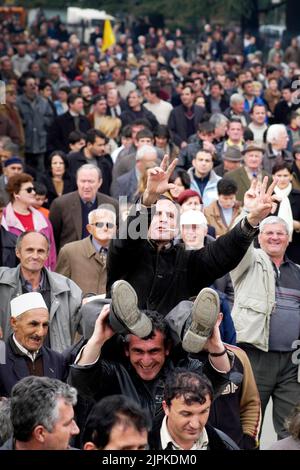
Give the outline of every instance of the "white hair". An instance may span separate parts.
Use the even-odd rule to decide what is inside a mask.
[[[136,155],[136,161],[142,160],[147,154],[155,154],[156,158],[157,156],[157,151],[155,147],[150,145],[144,145],[138,149]]]
[[[278,139],[278,134],[280,134],[280,132],[286,132],[286,128],[285,125],[281,124],[272,124],[267,131],[267,135],[266,136],[267,143],[271,144],[277,141]]]
[[[283,226],[287,234],[289,234],[289,229],[288,225],[285,220],[280,217],[276,216],[270,216],[266,218],[261,222],[260,223],[259,228],[259,232],[261,233],[263,232],[266,225],[270,225],[279,224]]]
[[[244,98],[243,95],[242,95],[238,93],[235,93],[231,95],[230,100],[230,105],[237,103],[244,102]]]
[[[108,211],[112,214],[113,218],[113,223],[116,224],[116,217],[115,208],[112,206],[108,204],[104,204],[102,205],[88,213],[88,223],[91,224],[95,216],[99,214],[104,211]]]

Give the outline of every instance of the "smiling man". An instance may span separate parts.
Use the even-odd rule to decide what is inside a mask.
[[[232,313],[237,335],[237,342],[248,354],[253,370],[261,400],[263,415],[271,396],[273,400],[273,419],[275,430],[279,439],[286,437],[287,433],[284,425],[285,419],[299,400],[300,387],[297,361],[293,359],[293,351],[300,336],[300,267],[288,259],[285,253],[289,242],[289,231],[287,223],[279,217],[272,216],[266,218],[260,225],[259,242],[262,249],[256,249],[251,246],[243,259],[231,273],[235,297]],[[249,201],[245,205],[250,208]]]
[[[11,325],[13,333],[8,339],[6,343],[6,364],[0,364],[0,396],[9,396],[12,388],[18,381],[24,377],[31,375],[40,376],[46,376],[62,380],[66,380],[67,374],[67,367],[63,356],[47,347],[43,345],[48,332],[49,324],[49,313],[46,304],[41,294],[37,292],[31,292],[19,296],[15,298],[10,302],[11,306]]]

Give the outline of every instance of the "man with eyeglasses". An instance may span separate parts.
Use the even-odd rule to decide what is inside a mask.
[[[299,362],[297,352],[292,352],[299,345],[300,331],[300,267],[287,258],[285,253],[289,242],[289,231],[286,223],[281,217],[269,216],[260,223],[258,240],[261,248],[256,250],[252,244],[239,264],[231,273],[235,298],[232,313],[236,331],[238,345],[246,351],[250,360],[260,395],[263,416],[270,397],[273,401],[273,420],[278,439],[286,438],[287,432],[284,425],[285,419],[299,400],[300,390]],[[252,201],[245,202],[245,206],[250,212],[257,200],[254,196]]]
[[[110,241],[115,235],[116,231],[116,217],[115,213],[104,205],[88,213],[88,223],[86,227],[89,234],[90,235],[82,240],[69,243],[63,246],[60,251],[56,268],[56,272],[60,273],[74,281],[82,290],[84,294],[90,293],[99,294],[105,294],[106,290],[107,271],[106,268],[106,260],[108,248]]]

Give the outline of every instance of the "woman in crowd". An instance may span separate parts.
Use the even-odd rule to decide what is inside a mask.
[[[300,263],[300,191],[292,187],[292,180],[293,176],[291,167],[285,163],[274,165],[272,172],[273,177],[276,177],[278,181],[274,189],[275,194],[277,195],[280,201],[278,204],[275,215],[277,215],[286,221],[289,227],[290,241],[286,251],[287,256],[293,261],[298,264]]]
[[[32,175],[24,173],[23,173],[10,177],[7,187],[11,202],[6,206],[3,212],[2,225],[10,232],[18,236],[23,232],[30,231],[36,231],[45,235],[48,239],[50,243],[50,247],[49,256],[45,265],[49,269],[54,270],[56,265],[56,250],[52,226],[49,220],[40,212],[33,207],[35,200],[35,192]]]
[[[50,154],[49,160],[49,169],[48,174],[40,176],[39,180],[47,187],[47,192],[48,202],[45,207],[49,208],[53,200],[58,197],[64,194],[71,192],[75,189],[74,184],[69,176],[67,171],[68,165],[67,159],[65,153],[62,151],[55,151]]]

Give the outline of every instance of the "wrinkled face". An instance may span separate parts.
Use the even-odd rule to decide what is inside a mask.
[[[276,172],[274,175],[277,179],[277,186],[281,189],[285,189],[289,184],[292,180],[292,175],[287,169],[283,169],[281,170]]]
[[[234,142],[240,142],[243,136],[243,129],[241,123],[240,123],[232,122],[234,123],[230,123],[228,131],[228,137]]]
[[[259,169],[261,165],[263,157],[263,153],[261,151],[257,150],[253,150],[248,152],[244,155],[244,165],[252,171],[255,171]]]
[[[144,450],[147,448],[148,440],[148,434],[147,430],[138,431],[134,426],[126,426],[122,423],[118,423],[113,426],[111,430],[110,435],[109,441],[103,450],[123,450],[121,451],[130,450]]]
[[[14,193],[14,200],[20,202],[26,206],[27,207],[29,207],[35,203],[35,193],[34,186],[32,182],[25,182],[27,183],[22,183],[19,193]]]
[[[197,224],[192,224],[188,225],[182,225],[181,228],[181,236],[183,241],[185,245],[191,248],[198,249],[202,248],[204,245],[204,239],[207,233],[207,227]]]
[[[39,350],[42,346],[45,338],[47,334],[49,325],[49,315],[48,310],[42,308],[30,310],[15,318],[13,316],[11,319],[11,325],[14,332],[16,338],[19,343],[30,352],[35,352]]]
[[[111,210],[99,209],[94,215],[90,225],[88,223],[87,228],[88,232],[103,246],[107,246],[110,240],[114,237],[116,230],[115,214]]]
[[[241,114],[244,110],[244,100],[243,100],[236,102],[232,103],[231,108],[232,106],[233,111],[238,114]]]
[[[149,230],[149,237],[151,240],[162,241],[168,241],[173,239],[177,235],[178,231],[178,211],[174,203],[169,200],[158,200],[156,204],[156,211],[153,217]]]
[[[264,107],[262,106],[255,106],[253,111],[252,114],[252,121],[257,124],[259,125],[263,125],[266,119],[266,112]]]
[[[164,342],[164,337],[162,333],[157,330],[151,339],[145,340],[133,335],[129,335],[129,343],[125,353],[136,372],[143,380],[148,381],[153,380],[158,374],[162,368],[169,353],[169,349],[166,348]]]
[[[230,171],[239,168],[241,166],[241,162],[239,161],[232,161],[225,159],[224,160],[224,168],[226,171]]]
[[[167,419],[167,426],[170,434],[174,441],[185,449],[190,449],[199,438],[207,422],[209,416],[211,400],[208,394],[204,403],[202,404],[194,402],[190,405],[187,405],[183,396],[177,398],[173,398],[170,406],[167,406],[165,402],[163,402],[163,406]]]
[[[78,192],[81,199],[86,202],[91,202],[96,199],[97,192],[100,187],[102,183],[102,179],[99,179],[98,173],[96,169],[95,170],[91,169],[92,170],[83,170],[79,171],[77,178],[77,182]]]
[[[277,224],[273,224],[265,225],[262,232],[259,234],[258,238],[261,248],[271,257],[279,257],[277,258],[283,257],[287,247],[289,243],[289,236],[286,231],[285,226],[279,223]]]
[[[23,165],[18,163],[15,163],[8,166],[3,169],[3,172],[8,179],[15,175],[22,173],[23,169]]]
[[[277,135],[276,145],[278,149],[283,150],[287,148],[289,138],[287,133],[286,130],[280,129]]]
[[[220,194],[218,197],[219,204],[220,204],[222,208],[227,209],[233,208],[236,201],[236,196],[235,194],[227,195]]]
[[[51,160],[51,167],[52,175],[55,176],[63,176],[63,175],[65,171],[65,165],[63,159],[58,155],[54,155]]]
[[[199,151],[196,155],[192,162],[194,169],[195,167],[195,172],[196,176],[200,177],[204,177],[209,174],[213,167],[213,160],[212,155],[205,152],[204,152]]]
[[[76,435],[79,433],[79,429],[74,419],[74,413],[73,406],[65,402],[63,398],[58,398],[58,418],[51,432],[50,432],[45,429],[45,450],[67,450],[68,448],[71,437]]]
[[[181,205],[181,212],[184,212],[188,210],[202,210],[202,205],[198,196],[192,196],[188,198],[187,198],[185,202]]]
[[[21,267],[26,270],[33,273],[39,271],[43,268],[45,262],[48,256],[49,247],[47,241],[44,236],[38,233],[30,233],[24,237],[19,248],[16,248],[16,255],[20,260]]]

